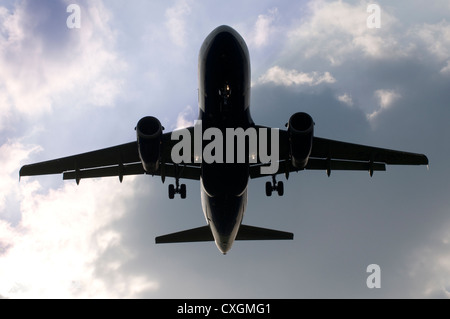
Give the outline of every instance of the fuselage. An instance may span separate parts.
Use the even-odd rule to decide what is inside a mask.
[[[255,125],[249,112],[251,82],[249,52],[244,40],[235,30],[227,26],[219,26],[205,40],[200,50],[198,71],[199,81],[199,118],[202,122],[203,131],[209,128],[217,128],[225,135],[226,128],[241,128],[245,129]],[[229,251],[236,237],[245,212],[247,201],[247,190],[249,175],[249,163],[206,163],[203,159],[200,179],[202,208],[215,240],[217,246],[222,253]],[[232,141],[225,141],[224,145]],[[224,146],[224,154],[227,148]],[[203,147],[207,146],[204,142]]]

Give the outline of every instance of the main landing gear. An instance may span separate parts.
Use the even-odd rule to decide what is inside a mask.
[[[175,195],[176,194],[180,194],[181,199],[185,199],[186,197],[186,186],[187,185],[183,184],[180,185],[179,181],[181,174],[182,169],[180,172],[178,166],[175,166],[176,178],[175,176],[176,181],[174,186],[174,184],[170,184],[168,187],[168,194],[170,199],[174,199]]]
[[[176,185],[171,184],[168,186],[168,190],[169,198],[174,200],[175,194],[180,194],[180,197],[183,199],[187,198],[186,197],[186,186],[185,184],[181,184],[180,186],[178,179],[176,181]]]
[[[276,179],[275,175],[273,175],[272,178],[272,182],[268,181],[265,186],[266,194],[267,196],[271,196],[273,191],[277,191],[277,192],[279,196],[283,196],[284,194],[284,183],[280,181],[281,182],[277,182]]]

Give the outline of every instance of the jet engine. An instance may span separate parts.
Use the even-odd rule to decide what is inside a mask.
[[[148,174],[153,174],[157,171],[159,167],[161,148],[162,134],[163,128],[159,120],[154,117],[149,116],[141,119],[138,123],[136,128],[139,156],[144,169]]]
[[[288,123],[288,130],[290,146],[290,152],[292,164],[295,168],[299,169],[303,169],[306,167],[312,148],[314,132],[314,122],[310,115],[306,113],[300,112],[291,116]]]

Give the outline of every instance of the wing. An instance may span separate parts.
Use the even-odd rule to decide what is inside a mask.
[[[428,159],[425,155],[362,145],[321,138],[314,136],[311,153],[307,164],[304,170],[325,170],[329,176],[332,170],[344,170],[367,171],[372,175],[374,171],[386,171],[386,164],[395,165],[428,165]],[[279,152],[280,156],[279,167],[276,174],[289,174],[289,172],[298,171],[291,163],[289,152],[290,145],[287,131],[280,129],[280,148]],[[250,167],[250,177],[255,178],[265,176],[260,173],[260,167],[265,164],[259,163]]]
[[[382,163],[393,165],[428,165],[428,159],[426,155],[374,147],[337,141],[315,137],[311,154],[311,158],[328,158],[346,160],[352,161]]]
[[[90,152],[48,161],[23,166],[19,172],[19,176],[32,176],[54,174],[63,174],[63,180],[76,180],[78,184],[81,179],[90,178],[118,176],[122,183],[123,176],[145,174],[145,171],[141,163],[139,155],[137,142],[129,143]],[[171,133],[165,133],[162,137],[162,149],[161,164],[158,170],[154,175],[158,175],[164,177],[175,177],[198,180],[200,176],[200,166],[195,164],[185,165],[181,166],[173,164],[170,154],[173,146],[177,141],[172,141],[170,137]]]

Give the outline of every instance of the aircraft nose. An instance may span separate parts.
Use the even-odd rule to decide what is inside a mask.
[[[212,51],[217,53],[221,58],[230,58],[237,54],[242,50],[241,47],[242,47],[235,35],[230,29],[226,28],[222,30],[216,34],[212,40],[210,48],[213,48]]]
[[[224,25],[218,27],[212,31],[206,39],[200,51],[204,53],[200,56],[206,56],[212,53],[221,57],[228,57],[230,58],[234,55],[241,55],[243,51],[248,51],[245,42],[238,32],[228,26]]]
[[[211,32],[210,37],[215,40],[218,38],[224,38],[226,42],[227,41],[237,41],[237,38],[240,38],[240,35],[232,28],[228,26],[224,25],[218,27]]]

